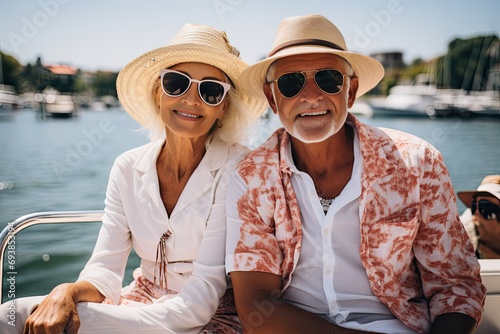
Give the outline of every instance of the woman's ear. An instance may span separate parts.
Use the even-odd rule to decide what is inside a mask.
[[[159,115],[161,108],[162,90],[160,82],[160,81],[159,77],[155,82],[153,86],[153,90],[152,92],[153,98],[155,105],[157,108],[157,112]]]

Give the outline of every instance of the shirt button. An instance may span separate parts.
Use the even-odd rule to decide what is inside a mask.
[[[323,232],[324,234],[328,234],[329,232],[328,228],[324,228]]]
[[[379,287],[382,286],[382,281],[378,280],[380,281],[377,281],[377,284]]]
[[[328,275],[331,275],[332,274],[332,270],[330,269],[328,269],[324,272]]]

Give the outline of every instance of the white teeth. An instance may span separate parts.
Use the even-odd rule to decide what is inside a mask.
[[[182,116],[193,118],[197,118],[201,117],[201,116],[190,114],[188,114],[177,111],[176,113]]]
[[[314,112],[308,113],[304,113],[300,114],[301,117],[308,116],[314,116],[323,115],[327,113],[327,111],[325,110],[323,111]]]

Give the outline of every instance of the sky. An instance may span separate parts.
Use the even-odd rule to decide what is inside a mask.
[[[480,35],[493,34],[500,35],[500,0],[490,0],[357,0],[346,1],[328,0],[290,0],[286,1],[268,0],[98,0],[0,0],[0,50],[15,57],[21,64],[34,63],[40,56],[44,65],[63,64],[90,71],[101,70],[118,71],[126,64],[147,51],[166,45],[180,28],[186,23],[206,24],[225,31],[232,45],[240,50],[242,59],[249,63],[253,63],[263,58],[271,48],[277,27],[284,17],[315,13],[326,16],[342,31],[349,50],[367,54],[394,51],[402,52],[407,64],[417,58],[430,59],[445,53],[449,42],[455,38],[468,38]]]

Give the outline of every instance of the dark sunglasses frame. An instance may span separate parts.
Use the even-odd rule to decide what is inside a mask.
[[[301,93],[307,83],[307,77],[306,73],[314,73],[313,75],[314,81],[317,87],[323,92],[330,95],[335,95],[341,92],[343,88],[345,81],[345,77],[352,77],[345,74],[336,69],[332,69],[326,68],[328,69],[323,69],[303,71],[290,72],[282,74],[276,79],[269,82],[269,83],[273,82],[277,82],[278,89],[281,95],[286,98],[291,98],[295,97]],[[335,72],[336,74],[340,74],[342,78],[342,82],[336,83],[336,87],[340,85],[340,87],[337,92],[330,92],[324,89],[318,81],[317,75],[326,72]],[[288,96],[284,94],[280,86],[280,82],[282,82],[284,78],[291,77],[292,79],[296,77],[301,74],[303,82],[301,88],[293,95]]]
[[[495,220],[495,219],[500,222],[500,206],[496,205],[496,204],[484,199],[478,201],[474,199],[471,204],[471,213],[474,215],[476,211],[479,211],[480,215],[487,220]]]
[[[190,88],[193,82],[198,83],[198,89],[197,89],[199,96],[203,102],[210,106],[216,106],[222,103],[227,93],[232,86],[228,83],[216,80],[209,79],[199,80],[193,79],[184,73],[173,70],[168,69],[164,69],[160,71],[160,81],[162,90],[167,96],[174,97],[179,97],[185,94]],[[164,82],[164,76],[169,73],[174,73],[187,79],[190,82],[183,92],[182,90],[179,94],[173,94],[169,93],[165,87]],[[202,86],[207,84],[217,84],[222,86],[223,92],[222,96],[218,103],[212,103],[206,100],[205,99],[202,93]]]

